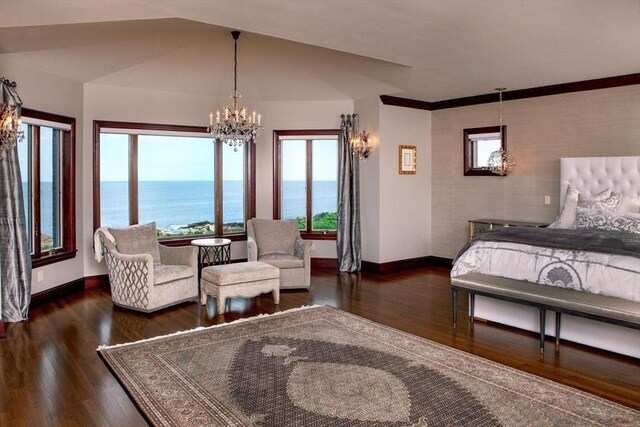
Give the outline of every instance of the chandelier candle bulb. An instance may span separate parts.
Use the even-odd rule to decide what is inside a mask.
[[[209,118],[210,118],[210,122],[209,125],[212,126],[213,124],[213,113],[210,113]]]
[[[220,123],[220,112],[218,109],[216,112],[216,123]]]

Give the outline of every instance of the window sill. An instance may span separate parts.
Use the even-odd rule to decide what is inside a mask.
[[[302,232],[301,233],[301,237],[306,240],[336,240],[337,233],[333,232],[329,233],[315,232],[310,233]]]
[[[67,260],[75,258],[77,251],[78,250],[74,250],[69,252],[59,252],[55,254],[51,255],[43,256],[37,259],[32,258],[32,268],[36,268]]]
[[[185,237],[179,237],[167,238],[159,239],[159,243],[168,246],[183,246],[190,245],[192,241],[197,239],[214,238],[223,238],[228,239],[232,241],[247,241],[247,235],[245,231],[245,233],[231,234],[224,235],[220,236],[212,234],[208,235],[201,235]]]

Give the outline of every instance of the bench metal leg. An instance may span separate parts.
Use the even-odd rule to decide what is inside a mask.
[[[540,310],[540,353],[543,354],[544,352],[545,326],[546,320],[546,311],[543,307]]]
[[[474,321],[475,303],[475,295],[474,293],[470,293],[469,295],[470,303],[470,310],[469,315],[471,323],[475,322]]]
[[[457,289],[453,288],[452,289],[452,300],[453,314],[452,312],[453,318],[453,328],[455,329],[457,325],[457,298],[458,294]]]
[[[560,312],[556,312],[556,326],[555,330],[556,338],[556,351],[560,350],[559,349],[560,340],[561,320],[561,314]]]

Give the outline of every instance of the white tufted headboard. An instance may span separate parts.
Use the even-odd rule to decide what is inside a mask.
[[[631,197],[640,197],[640,156],[626,156],[624,157],[593,157],[571,158],[561,158],[560,195],[560,204],[563,204],[568,183],[586,195],[591,195],[608,188]]]

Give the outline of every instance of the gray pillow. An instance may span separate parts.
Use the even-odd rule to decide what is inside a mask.
[[[587,209],[578,207],[576,217],[576,229],[593,229],[600,230],[623,231],[640,234],[640,214],[623,213],[607,210],[603,210]]]
[[[285,253],[290,255],[294,255],[296,239],[300,236],[297,221],[295,220],[288,220],[252,219],[253,223],[258,251],[258,256],[273,253]]]
[[[149,224],[137,225],[124,228],[108,228],[108,230],[113,236],[115,240],[118,252],[131,255],[138,254],[152,254],[154,265],[160,265],[161,261],[158,245],[156,226],[155,221]]]
[[[584,196],[580,193],[577,206],[580,208],[615,211],[620,203],[621,197],[621,193],[612,193],[607,197],[602,197],[598,198],[594,196],[588,197]]]
[[[570,184],[568,184],[567,189],[563,203],[561,212],[553,223],[546,228],[553,228],[568,229],[575,228],[576,210],[580,203],[584,204],[594,202],[599,202],[607,199],[611,197],[611,190],[607,189],[591,196],[584,196],[574,187]],[[580,207],[589,207],[584,205]]]
[[[621,195],[620,203],[617,209],[619,212],[628,213],[640,213],[640,197],[635,197],[635,198],[625,195]]]

